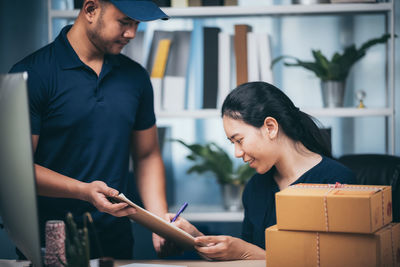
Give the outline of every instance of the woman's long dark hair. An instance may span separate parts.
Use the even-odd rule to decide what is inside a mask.
[[[293,140],[301,142],[305,147],[311,151],[331,158],[332,156],[328,139],[321,131],[316,124],[311,116],[299,110],[288,97],[281,90],[270,84],[263,82],[250,82],[241,85],[234,89],[225,99],[222,108],[222,116],[226,116],[235,119],[239,119],[250,125],[259,128],[263,126],[265,118],[269,116],[275,118],[280,127],[287,136]]]

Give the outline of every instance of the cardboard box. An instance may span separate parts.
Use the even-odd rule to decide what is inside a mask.
[[[392,205],[391,186],[349,185],[340,185],[316,184],[298,184],[289,187],[279,192],[275,195],[276,199],[276,212],[278,229],[287,230],[319,231],[334,232],[373,233],[378,229],[388,224],[392,221]]]
[[[278,230],[276,225],[267,228],[265,232],[266,236],[266,263],[267,267],[282,266],[319,266],[324,267],[329,266],[354,267],[358,266],[362,267],[373,266],[400,266],[400,223],[392,223],[372,234],[332,233],[320,232],[298,231]]]

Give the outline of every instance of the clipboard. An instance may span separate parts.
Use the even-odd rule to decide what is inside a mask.
[[[115,203],[124,202],[135,208],[138,211],[134,214],[126,216],[138,223],[164,238],[170,240],[175,241],[182,249],[187,250],[194,250],[195,243],[193,236],[179,228],[156,215],[144,209],[131,201],[127,198],[121,193],[117,196],[113,197],[107,197],[110,201]]]

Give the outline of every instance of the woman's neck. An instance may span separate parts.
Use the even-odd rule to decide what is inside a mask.
[[[291,144],[286,145],[283,150],[281,156],[278,160],[275,165],[276,169],[274,176],[274,178],[280,189],[281,190],[287,187],[294,182],[299,178],[306,172],[318,164],[322,160],[322,156],[309,150],[303,145],[299,142],[294,143],[290,142]]]

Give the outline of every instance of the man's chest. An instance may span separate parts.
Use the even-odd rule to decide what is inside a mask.
[[[61,129],[67,127],[79,127],[92,125],[94,128],[97,124],[103,126],[117,124],[124,124],[133,125],[139,105],[140,97],[140,90],[132,83],[121,81],[116,81],[111,77],[107,77],[98,80],[97,76],[88,74],[83,72],[71,72],[60,74],[62,77],[53,80],[49,87],[46,105],[43,110],[42,122],[44,127],[57,128]]]

